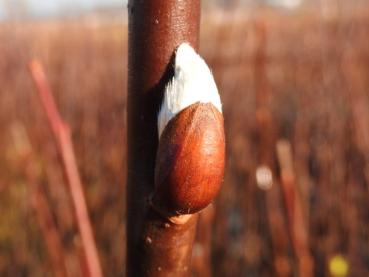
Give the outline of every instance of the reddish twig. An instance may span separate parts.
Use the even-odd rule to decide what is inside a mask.
[[[265,196],[267,216],[270,228],[271,240],[273,247],[274,265],[276,276],[287,276],[291,273],[292,269],[288,254],[289,252],[289,237],[285,227],[284,215],[282,212],[281,194],[279,188],[273,185],[273,175],[275,170],[274,151],[274,147],[277,133],[274,120],[270,108],[270,104],[272,96],[272,92],[267,75],[267,71],[268,59],[267,55],[268,35],[268,29],[264,18],[260,18],[256,22],[255,30],[258,43],[254,60],[254,72],[256,100],[256,113],[257,131],[260,141],[258,156],[259,165],[256,174],[257,183],[259,187],[266,190]]]
[[[42,65],[37,61],[33,61],[29,64],[29,68],[45,113],[47,119],[55,140],[56,145],[58,149],[67,183],[68,183],[75,211],[78,226],[82,241],[82,243],[86,257],[86,262],[90,275],[96,277],[102,276],[102,272],[92,228],[88,213],[86,202],[81,181],[79,175],[71,139],[69,126],[62,120],[57,108],[46,78]]]
[[[211,252],[212,248],[211,244],[212,232],[213,220],[214,222],[215,209],[213,205],[210,205],[202,211],[199,216],[199,222],[198,222],[196,238],[193,249],[192,262],[193,271],[193,275],[196,276],[208,277],[213,276],[212,272],[211,263]]]
[[[22,125],[16,124],[12,126],[12,133],[17,152],[20,157],[22,165],[25,169],[25,174],[27,181],[32,208],[35,210],[36,215],[47,249],[54,272],[55,276],[62,277],[67,276],[67,271],[65,266],[64,251],[61,241],[61,237],[53,219],[51,210],[45,194],[43,190],[38,183],[38,178],[37,174],[38,170],[36,166],[36,161],[32,151],[28,137]]]
[[[35,178],[34,173],[32,168],[27,168],[27,180],[29,185],[30,191],[31,204],[36,212],[37,219],[42,233],[47,246],[47,248],[53,267],[56,276],[68,276],[66,270],[64,256],[64,252],[61,241],[61,238],[57,228],[56,227],[52,216],[48,202],[41,187],[37,182]]]
[[[295,174],[294,175],[292,152],[290,143],[284,139],[277,142],[277,156],[281,173],[281,181],[285,204],[287,210],[288,226],[291,237],[294,250],[298,260],[299,276],[313,276],[313,260],[310,253],[307,228],[302,201],[299,190],[296,185]]]

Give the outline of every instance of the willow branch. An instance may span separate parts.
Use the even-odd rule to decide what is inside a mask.
[[[129,21],[129,62],[128,97],[128,165],[127,204],[127,276],[186,276],[190,274],[190,266],[192,247],[196,229],[197,215],[193,216],[183,224],[174,223],[150,205],[150,198],[155,190],[155,162],[158,143],[157,117],[165,86],[173,75],[173,55],[177,47],[183,42],[187,42],[195,48],[198,48],[198,41],[200,14],[200,0],[179,1],[175,0],[147,0],[141,1],[130,0],[128,5]]]

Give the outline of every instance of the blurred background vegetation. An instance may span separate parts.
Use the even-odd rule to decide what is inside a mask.
[[[223,100],[227,142],[227,165],[224,185],[213,207],[214,213],[201,221],[193,255],[194,276],[235,276],[369,276],[369,98],[369,4],[364,0],[345,1],[341,0],[276,0],[212,1],[203,1],[200,51],[212,69]],[[52,245],[48,239],[51,228],[62,243],[61,255],[69,276],[83,276],[83,258],[69,193],[60,166],[55,147],[27,68],[28,62],[35,57],[43,63],[62,116],[70,126],[76,155],[102,265],[105,276],[125,276],[125,187],[127,48],[127,28],[126,5],[123,1],[64,1],[11,0],[0,2],[0,192],[0,276],[58,276],[52,261]],[[212,228],[210,237],[202,234],[204,222]],[[209,248],[210,273],[202,259]]]

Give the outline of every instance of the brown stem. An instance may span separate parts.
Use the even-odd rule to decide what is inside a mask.
[[[50,259],[55,276],[60,277],[67,276],[67,272],[64,257],[64,250],[62,246],[60,233],[53,219],[51,209],[44,191],[38,183],[38,170],[36,164],[36,160],[33,154],[29,140],[25,130],[22,125],[14,125],[12,129],[13,137],[17,149],[16,149],[22,161],[22,164],[24,168],[28,186],[31,205],[35,211],[40,230],[45,241],[46,246]]]
[[[273,117],[271,113],[270,104],[272,96],[272,91],[267,77],[268,63],[267,49],[268,43],[268,28],[264,18],[259,18],[256,22],[255,30],[258,41],[258,47],[255,56],[254,64],[255,70],[254,74],[256,95],[256,114],[257,130],[260,142],[258,157],[259,164],[269,170],[272,178],[269,180],[268,189],[265,194],[266,210],[268,221],[270,227],[271,241],[273,249],[275,274],[278,276],[291,276],[292,269],[288,255],[289,249],[289,241],[288,232],[285,231],[284,216],[281,207],[281,194],[278,187],[272,186],[275,168],[274,155],[274,147],[276,139],[276,130]]]
[[[210,205],[200,213],[196,237],[193,250],[192,265],[193,263],[193,276],[209,277],[213,276],[211,268],[211,252],[212,248],[211,245],[212,231],[212,227],[214,219],[215,209],[213,205]]]
[[[281,173],[281,181],[285,204],[287,212],[288,223],[288,227],[291,237],[294,250],[298,260],[298,266],[299,276],[313,276],[313,261],[310,253],[306,220],[303,210],[304,207],[300,193],[296,183],[293,165],[293,162],[291,146],[289,142],[285,140],[281,140],[277,142],[276,148],[278,161]]]
[[[65,265],[64,257],[64,253],[61,242],[61,238],[59,233],[56,227],[46,198],[42,189],[39,184],[37,184],[31,175],[34,173],[28,171],[27,178],[30,190],[30,195],[32,207],[34,208],[40,228],[47,246],[47,248],[53,267],[56,276],[68,276]],[[32,172],[32,169],[28,170]]]
[[[174,224],[158,214],[150,207],[148,199],[154,190],[154,178],[155,158],[158,145],[157,128],[157,117],[165,85],[173,75],[171,60],[175,49],[183,42],[189,42],[196,50],[198,46],[198,40],[200,13],[200,0],[189,0],[185,1],[173,0],[130,0],[128,5],[129,21],[129,60],[128,93],[128,173],[127,196],[127,276],[180,276],[189,275],[191,250],[196,227],[197,216],[193,216],[185,224]]]
[[[41,64],[37,61],[34,61],[29,64],[30,71],[37,89],[38,95],[40,99],[57,146],[62,163],[63,169],[70,191],[73,203],[79,230],[86,257],[86,261],[90,276],[97,277],[102,276],[102,272],[92,228],[89,217],[85,198],[81,181],[79,175],[71,139],[69,126],[62,120],[58,111],[50,89],[48,85],[44,71]]]

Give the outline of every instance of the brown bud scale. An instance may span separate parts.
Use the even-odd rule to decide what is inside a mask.
[[[158,209],[167,215],[191,214],[199,211],[207,206],[214,198],[217,194],[224,175],[225,151],[224,123],[222,114],[210,103],[195,103],[182,111],[169,121],[162,134],[159,143],[156,160],[155,177],[155,194],[153,200],[153,205]]]

